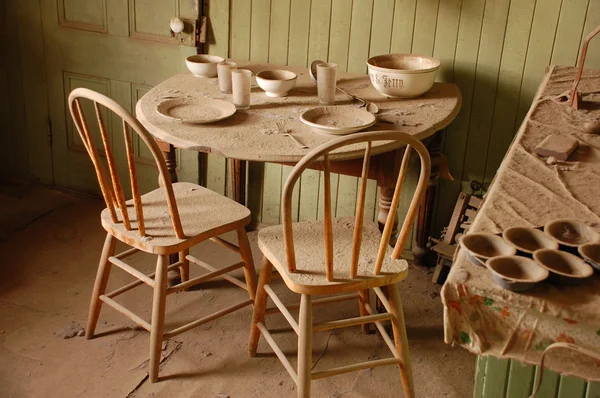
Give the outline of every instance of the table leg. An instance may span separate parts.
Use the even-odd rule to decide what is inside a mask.
[[[233,194],[235,201],[243,205],[246,205],[246,161],[234,159],[230,159],[231,170],[232,174],[232,184]]]
[[[380,231],[382,231],[388,218],[390,210],[391,204],[393,198],[395,187],[391,187],[381,186],[380,189],[379,200],[379,204],[378,223]],[[390,242],[394,244],[398,231],[398,219],[397,213],[394,220],[392,234],[390,238]]]
[[[175,147],[169,144],[168,148],[162,148],[163,155],[165,159],[168,172],[172,183],[178,182],[177,169],[177,163],[176,152]],[[168,285],[173,286],[177,284],[181,281],[181,277],[179,269],[173,269],[168,272]],[[178,261],[180,256],[176,253],[169,255],[169,263],[172,264]]]
[[[414,264],[423,265],[427,263],[426,255],[428,254],[427,244],[430,235],[433,218],[433,213],[435,201],[437,195],[439,179],[439,171],[441,148],[441,141],[442,137],[441,132],[438,132],[425,142],[431,158],[431,172],[425,200],[424,204],[420,206],[417,218],[415,241],[412,247],[412,251],[414,258]]]

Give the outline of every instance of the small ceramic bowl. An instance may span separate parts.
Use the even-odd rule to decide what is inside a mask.
[[[563,251],[551,249],[539,249],[532,254],[535,261],[552,273],[551,278],[558,282],[567,283],[576,283],[581,280],[590,277],[593,273],[592,267],[579,257],[570,253]]]
[[[388,54],[372,57],[367,61],[368,73],[372,84],[375,89],[382,94],[388,97],[403,98],[411,98],[420,96],[429,90],[433,85],[440,66],[440,61],[435,58],[413,54]]]
[[[485,265],[491,271],[494,282],[503,288],[518,292],[530,289],[538,283],[546,279],[549,275],[548,270],[540,266],[533,260],[529,258],[520,256],[498,256],[487,260]]]
[[[256,83],[265,91],[267,96],[274,97],[283,97],[287,96],[289,90],[290,90],[296,85],[297,75],[293,72],[285,70],[265,70],[256,74]]]
[[[544,227],[544,232],[560,244],[569,247],[576,247],[588,243],[596,242],[600,239],[600,235],[588,225],[581,221],[573,219],[558,219],[547,223]]]
[[[218,56],[203,54],[199,54],[197,55],[192,55],[186,59],[186,64],[191,73],[198,77],[217,77],[217,64],[224,61],[224,58]]]
[[[541,249],[558,249],[559,247],[558,243],[540,230],[532,228],[518,227],[513,227],[505,230],[502,235],[505,241],[520,251],[526,253],[531,254],[535,251]]]
[[[591,266],[600,271],[600,243],[590,243],[579,246],[578,251],[579,253]]]
[[[490,258],[500,256],[510,256],[516,254],[516,249],[506,243],[502,237],[489,233],[471,233],[461,237],[459,242],[460,246],[466,250],[472,261],[482,265]]]

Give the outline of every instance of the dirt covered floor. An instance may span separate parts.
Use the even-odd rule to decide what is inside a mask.
[[[0,397],[266,397],[295,397],[295,385],[263,339],[259,345],[260,357],[250,359],[246,353],[251,311],[248,307],[164,342],[160,382],[151,385],[146,378],[149,333],[138,329],[127,319],[109,307],[103,306],[96,338],[88,341],[83,336],[90,295],[105,234],[98,221],[103,202],[98,199],[79,197],[41,187],[0,184],[0,251],[4,257],[0,263]],[[442,312],[438,286],[432,284],[429,270],[411,266],[408,279],[401,286],[417,395],[421,397],[471,397],[473,390],[475,357],[463,350],[445,345],[443,341]],[[314,334],[313,368],[320,370],[353,362],[388,357],[389,352],[384,342],[376,335],[362,335],[359,327]],[[313,382],[313,397],[402,397],[398,368],[385,367],[342,375]],[[167,329],[224,307],[236,298],[243,298],[246,293],[228,283],[214,282],[195,290],[169,296],[167,303]],[[119,297],[120,302],[149,320],[152,295],[150,289],[144,285]],[[210,242],[194,247],[192,254],[219,267],[238,260],[224,248]],[[358,315],[358,305],[352,301],[315,310],[315,321]],[[155,257],[136,253],[129,263],[149,273],[155,265]],[[294,353],[295,337],[287,332],[275,335],[287,353]],[[115,268],[112,273],[109,288],[131,281],[131,277]],[[287,325],[281,316],[275,315],[268,319],[269,327],[282,328]],[[260,252],[256,245],[256,233],[250,233],[257,268],[260,264]],[[290,303],[299,300],[292,294],[284,294]],[[284,285],[278,280],[275,291],[284,291]],[[228,240],[235,241],[235,236],[226,236]]]

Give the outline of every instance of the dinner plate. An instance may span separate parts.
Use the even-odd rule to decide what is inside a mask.
[[[156,111],[162,116],[171,120],[182,123],[195,124],[204,124],[216,122],[227,118],[231,116],[237,111],[233,104],[220,100],[205,98],[177,98],[175,99],[168,99],[163,101],[156,106]]]
[[[322,133],[336,135],[344,135],[362,130],[375,124],[376,120],[375,116],[369,112],[355,107],[343,106],[331,106],[329,107],[320,107],[311,109],[305,112],[300,116],[300,120],[305,124]]]

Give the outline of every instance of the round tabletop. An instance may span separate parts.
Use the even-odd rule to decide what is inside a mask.
[[[188,73],[178,74],[155,86],[139,100],[136,106],[136,115],[144,127],[157,138],[179,148],[219,154],[231,159],[267,162],[297,162],[312,148],[340,136],[319,133],[300,121],[300,115],[311,108],[319,107],[316,85],[309,77],[307,68],[236,61],[239,68],[251,69],[254,73],[269,69],[284,69],[292,71],[298,75],[297,84],[286,97],[275,98],[269,97],[256,84],[253,77],[250,109],[237,111],[234,115],[224,120],[210,124],[184,124],[161,116],[156,110],[157,105],[168,98],[190,96],[217,99],[231,102],[231,95],[219,93],[217,78],[201,78]],[[432,89],[421,97],[410,99],[400,99],[388,98],[378,93],[372,86],[367,75],[338,73],[338,86],[351,93],[376,104],[380,110],[377,116],[377,123],[365,130],[371,131],[400,130],[421,139],[427,138],[450,123],[459,111],[461,103],[461,95],[457,85],[446,83],[435,83]],[[332,160],[344,160],[363,156],[364,145],[357,144],[339,149],[331,154]],[[395,149],[402,145],[391,141],[373,143],[372,154],[382,153]],[[339,90],[336,95],[336,106],[353,107],[357,108],[360,104]],[[278,133],[277,123],[308,147],[302,150],[288,137]]]

